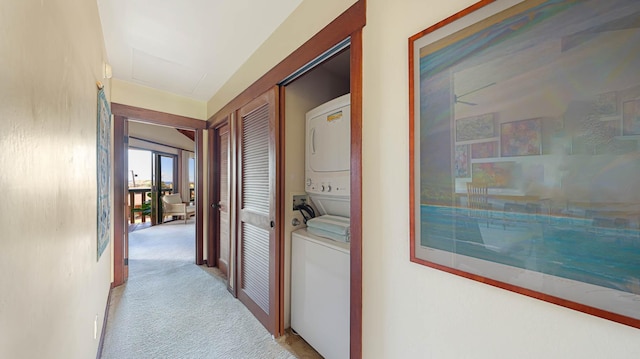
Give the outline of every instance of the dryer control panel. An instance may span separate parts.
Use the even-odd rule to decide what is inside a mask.
[[[317,178],[310,176],[306,178],[306,192],[330,195],[343,196],[349,196],[350,192],[350,180],[348,172],[346,176],[329,178],[321,176]]]

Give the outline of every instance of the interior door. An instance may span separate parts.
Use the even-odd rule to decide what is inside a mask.
[[[238,110],[238,162],[238,172],[239,186],[238,190],[237,243],[237,281],[238,297],[272,334],[278,336],[279,300],[279,285],[277,271],[279,260],[276,228],[276,193],[275,189],[276,143],[278,110],[277,87],[269,91]]]
[[[230,158],[229,125],[225,124],[216,130],[217,142],[217,149],[215,152],[219,154],[217,163],[218,167],[218,188],[216,189],[218,193],[217,197],[219,200],[216,206],[219,212],[218,237],[217,244],[218,242],[218,267],[223,274],[228,276],[231,244],[230,229],[229,195],[230,191]]]
[[[153,152],[152,187],[152,224],[162,224],[164,221],[164,216],[162,210],[161,199],[163,195],[173,193],[176,187],[177,169],[176,171],[177,161],[177,156],[157,152]]]

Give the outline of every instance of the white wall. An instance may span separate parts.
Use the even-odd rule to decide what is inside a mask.
[[[186,150],[195,151],[195,142],[176,130],[175,128],[132,121],[129,121],[129,136],[162,144],[175,147]]]
[[[363,358],[570,358],[637,357],[640,352],[640,332],[636,329],[422,266],[409,261],[408,61],[408,38],[471,4],[473,0],[454,0],[447,2],[431,0],[368,0],[367,25],[364,30],[363,157],[363,257],[364,269],[363,298]]]
[[[206,120],[206,102],[192,99],[125,81],[117,79],[112,79],[112,102],[173,114],[204,120]]]
[[[63,0],[49,1],[24,0],[20,1],[3,1],[0,6],[0,173],[0,184],[3,194],[0,203],[0,347],[0,358],[94,358],[96,354],[110,283],[111,265],[110,244],[98,261],[96,239],[96,135],[97,81],[106,82],[109,97],[108,81],[101,78],[106,55],[96,2]],[[94,339],[94,321],[97,316],[98,334]]]

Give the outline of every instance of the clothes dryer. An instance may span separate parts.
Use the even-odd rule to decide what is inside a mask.
[[[306,183],[305,189],[309,196],[321,215],[329,214],[338,216],[349,217],[350,199],[350,152],[351,148],[350,133],[350,94],[346,94],[328,102],[309,111],[306,115],[305,171]]]

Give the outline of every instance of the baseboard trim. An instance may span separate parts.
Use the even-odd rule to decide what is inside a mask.
[[[101,359],[103,347],[105,335],[109,311],[111,299],[111,294],[114,287],[114,283],[112,282],[109,290],[105,310],[102,328],[98,347],[96,357],[96,359]]]

